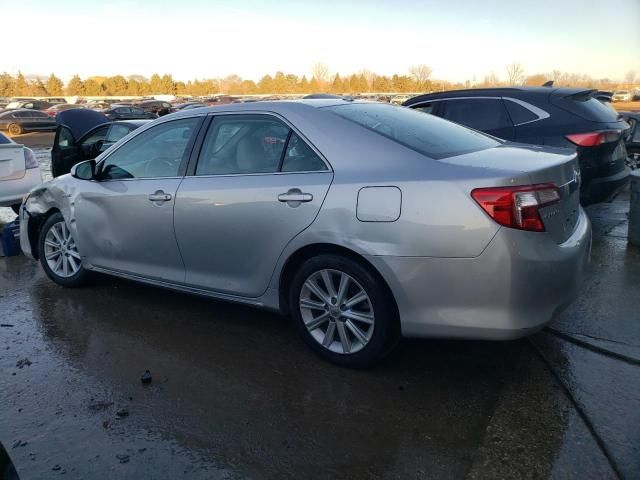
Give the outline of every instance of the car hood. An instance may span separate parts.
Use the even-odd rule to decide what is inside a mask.
[[[103,113],[92,110],[79,108],[61,111],[56,115],[55,119],[57,125],[64,125],[71,130],[73,136],[76,140],[79,139],[91,129],[98,125],[111,122]]]

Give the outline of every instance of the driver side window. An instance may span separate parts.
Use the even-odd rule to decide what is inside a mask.
[[[157,125],[132,138],[105,159],[100,168],[99,176],[101,180],[117,179],[168,177],[174,177],[179,175],[180,166],[184,158],[188,153],[186,147],[201,119],[196,117],[168,122]]]

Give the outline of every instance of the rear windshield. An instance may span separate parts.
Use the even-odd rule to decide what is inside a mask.
[[[561,108],[590,121],[599,122],[616,122],[618,115],[616,111],[593,97],[593,92],[584,92],[576,94],[557,98],[552,97],[551,102]]]
[[[404,107],[385,104],[363,103],[324,107],[340,116],[427,156],[436,159],[453,156],[497,146],[499,142],[488,136],[462,126],[428,114]]]

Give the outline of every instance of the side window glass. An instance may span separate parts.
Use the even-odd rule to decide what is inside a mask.
[[[284,157],[282,167],[282,172],[295,172],[318,171],[328,170],[326,165],[310,147],[296,133],[292,133]]]
[[[289,132],[289,128],[281,122],[273,117],[266,115],[224,115],[215,118],[209,129],[205,138],[196,169],[195,175],[242,174],[277,172]]]
[[[61,129],[58,138],[57,146],[62,148],[69,147],[73,145],[73,138],[71,133],[69,129],[65,127]]]
[[[105,142],[114,143],[116,142],[125,136],[130,132],[129,128],[123,125],[117,124],[112,124],[107,134]]]
[[[465,99],[463,100],[448,100],[443,103],[442,107],[443,111],[442,116],[448,120],[479,130],[485,131],[508,127],[512,126],[511,121],[501,99]]]
[[[418,111],[425,113],[432,113],[432,112],[434,108],[434,104],[432,103],[429,103],[425,104],[420,104],[419,106],[413,107],[412,108]]]
[[[104,140],[106,134],[109,127],[108,126],[104,126],[104,127],[99,128],[88,137],[84,140],[82,141],[82,145],[90,145],[95,143],[101,140]]]
[[[538,116],[528,109],[521,105],[517,103],[510,100],[505,100],[504,102],[513,123],[517,125],[533,121],[538,119]]]
[[[180,166],[187,152],[187,145],[199,122],[199,118],[189,118],[160,124],[149,129],[138,135],[123,145],[105,159],[100,168],[100,179],[107,179],[147,178],[154,177],[171,177],[178,176]]]

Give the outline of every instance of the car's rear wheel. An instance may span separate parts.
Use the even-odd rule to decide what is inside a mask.
[[[371,366],[383,358],[397,340],[399,331],[397,315],[392,300],[380,280],[360,264],[348,258],[330,254],[312,258],[304,262],[293,279],[289,294],[290,311],[305,342],[322,357],[332,362],[349,367],[360,368]]]
[[[39,240],[39,258],[44,271],[54,282],[66,287],[76,287],[84,285],[86,281],[87,273],[82,264],[82,260],[75,241],[62,215],[58,212],[50,216],[45,222],[41,230]]]
[[[19,135],[23,133],[23,129],[21,125],[16,123],[13,123],[8,126],[8,131],[10,135],[15,136]]]

